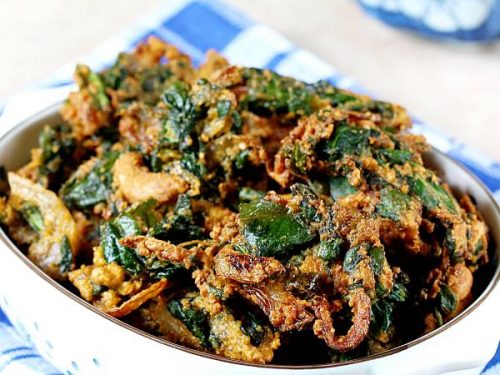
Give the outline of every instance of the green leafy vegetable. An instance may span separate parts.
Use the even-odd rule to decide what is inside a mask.
[[[388,295],[387,299],[395,302],[403,302],[407,300],[409,296],[407,286],[406,288],[405,283],[401,282],[394,282],[393,287],[391,293]]]
[[[196,108],[189,95],[189,87],[184,82],[175,82],[166,89],[163,94],[163,100],[167,105],[169,110],[168,115],[162,128],[158,142],[151,154],[151,159],[150,163],[153,171],[159,171],[166,160],[169,156],[169,151],[173,149],[178,149],[184,153],[188,153],[193,160],[188,160],[190,166],[194,167],[197,163],[193,153],[191,133],[194,127],[196,118]]]
[[[361,112],[379,113],[383,120],[391,120],[394,116],[393,106],[389,103],[370,99],[369,98],[360,96],[348,91],[337,88],[325,81],[320,81],[312,85],[314,91],[320,98],[328,100],[330,104],[334,107]]]
[[[167,240],[175,244],[191,240],[200,239],[204,237],[204,230],[202,226],[202,218],[195,216],[192,210],[190,197],[187,194],[183,194],[178,197],[173,213],[170,217],[166,217],[154,226],[149,233],[149,235],[160,239]]]
[[[334,134],[333,138],[327,142],[325,152],[328,154],[331,161],[337,160],[341,158],[345,155],[351,155],[360,156],[368,152],[368,143],[369,137],[375,135],[375,131],[356,127],[344,124],[337,127]]]
[[[136,253],[134,249],[123,246],[119,241],[124,235],[138,234],[131,232],[122,232],[122,228],[119,227],[111,221],[103,224],[100,231],[101,245],[103,249],[105,259],[108,263],[115,262],[122,266],[130,275],[138,275],[144,268],[142,263]]]
[[[91,92],[94,101],[99,109],[104,109],[110,105],[110,101],[106,93],[106,88],[103,82],[97,73],[90,71],[87,77],[88,83],[92,85],[93,89]]]
[[[231,106],[231,101],[229,100],[222,100],[216,103],[218,104],[216,106],[217,114],[220,117],[224,117],[230,112]]]
[[[71,246],[67,237],[65,236],[60,246],[61,246],[61,259],[59,267],[61,275],[62,274],[71,271],[73,263],[73,255],[72,251]]]
[[[104,154],[101,159],[98,160],[90,171],[86,175],[82,177],[75,174],[61,187],[60,194],[65,202],[68,206],[78,208],[84,210],[89,209],[98,203],[107,201],[112,192],[112,167],[119,156],[119,152],[112,151]]]
[[[396,221],[401,221],[403,212],[410,209],[411,203],[411,198],[407,194],[403,193],[397,189],[389,189],[385,188],[380,191],[380,201],[376,207],[377,213],[381,216]]]
[[[122,245],[119,241],[122,238],[129,235],[140,235],[145,233],[152,227],[158,224],[159,218],[155,213],[156,201],[152,200],[147,201],[139,204],[128,209],[113,219],[101,225],[100,236],[105,259],[108,263],[115,262],[122,266],[129,274],[136,275],[142,272],[145,268],[145,261],[132,249]],[[160,264],[150,261],[149,266],[156,271],[160,271]]]
[[[442,287],[439,296],[439,304],[441,311],[445,314],[449,314],[453,312],[457,307],[457,301],[456,297],[452,291],[447,287]]]
[[[393,317],[394,305],[391,303],[384,300],[377,300],[371,307],[371,329],[377,332],[388,332],[391,327],[393,323]]]
[[[263,341],[265,336],[264,323],[262,319],[250,310],[247,310],[241,325],[241,330],[245,335],[249,336],[251,344],[255,346],[259,346]]]
[[[67,125],[56,125],[52,126],[46,125],[40,133],[38,140],[39,146],[41,150],[41,158],[40,173],[43,175],[50,175],[59,173],[70,158],[75,148],[75,140],[71,135],[71,127]]]
[[[211,348],[210,331],[208,316],[205,312],[189,307],[184,307],[181,300],[171,300],[168,304],[169,311],[187,327],[195,337],[199,339],[202,345],[207,348]]]
[[[348,250],[345,256],[343,264],[343,267],[346,272],[351,273],[355,271],[356,267],[361,260],[365,257],[360,250],[361,250],[361,246],[357,246]]]
[[[420,178],[409,177],[409,181],[411,192],[416,196],[421,199],[423,206],[430,210],[438,208],[444,208],[457,215],[457,204],[454,198],[440,185],[430,181]]]
[[[243,225],[243,234],[248,244],[253,250],[254,254],[265,256],[280,256],[287,255],[297,247],[310,241],[315,237],[311,233],[288,212],[287,208],[274,202],[263,199],[259,201],[243,204],[240,205],[240,220]]]
[[[403,164],[412,160],[412,153],[408,150],[386,149],[380,149],[375,151],[377,161],[382,164],[389,162],[395,164]]]
[[[371,246],[368,251],[370,257],[372,270],[377,276],[381,274],[385,261],[385,253],[383,248],[379,247]]]
[[[253,68],[243,68],[243,75],[247,82],[249,89],[247,97],[240,104],[244,108],[263,116],[270,116],[274,114],[283,114],[287,113],[298,114],[310,114],[313,109],[313,92],[310,87],[299,81],[286,77],[281,76],[273,72],[267,71],[264,75],[262,70]]]
[[[163,129],[162,137],[172,143],[179,144],[182,151],[187,147],[187,138],[193,129],[196,116],[195,108],[194,104],[189,96],[189,89],[187,85],[180,82],[176,82],[163,93],[163,98],[169,109],[169,113]]]
[[[246,150],[243,150],[237,154],[234,160],[234,165],[236,169],[240,170],[246,167],[248,162],[248,156],[250,155],[250,151],[248,149],[244,149]]]
[[[330,190],[330,194],[335,201],[345,196],[353,194],[357,192],[356,188],[349,184],[347,177],[338,176],[330,177],[329,182]]]
[[[33,230],[37,232],[41,232],[44,228],[44,220],[42,214],[40,210],[36,205],[26,202],[21,207],[19,211],[28,224]]]
[[[338,238],[334,238],[334,239],[326,241],[321,241],[317,249],[317,256],[326,262],[330,262],[335,260],[339,258],[341,251],[342,239]]]

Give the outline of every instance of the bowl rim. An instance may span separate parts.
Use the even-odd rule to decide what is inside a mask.
[[[107,314],[67,289],[42,271],[13,243],[0,226],[0,241],[35,274],[71,300],[111,322],[131,332],[170,348],[175,349],[207,359],[211,359],[230,364],[253,367],[264,369],[291,370],[308,370],[333,368],[364,363],[395,354],[415,346],[437,335],[458,323],[478,307],[491,293],[500,281],[500,261],[499,261],[490,281],[481,294],[463,311],[447,323],[428,333],[403,344],[383,352],[343,362],[306,365],[292,365],[258,364],[236,360],[210,353],[204,352],[162,339]],[[64,100],[57,102],[34,114],[12,127],[0,137],[0,145],[14,134],[30,127],[47,117],[59,114],[59,110]],[[432,151],[443,157],[464,171],[485,194],[492,203],[495,216],[500,217],[500,206],[484,183],[464,165],[433,146]],[[500,244],[496,244],[495,250],[498,254]]]

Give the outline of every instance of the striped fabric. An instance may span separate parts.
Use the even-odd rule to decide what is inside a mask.
[[[327,80],[337,86],[359,92],[367,92],[362,87],[309,52],[298,48],[281,35],[264,25],[253,22],[240,13],[219,1],[199,0],[168,0],[159,9],[140,18],[137,23],[100,45],[92,53],[77,60],[97,70],[104,68],[113,61],[118,52],[131,49],[149,36],[154,35],[173,43],[190,55],[195,63],[200,63],[208,49],[213,48],[223,53],[232,63],[271,68],[282,74],[292,76],[306,81]],[[45,374],[60,374],[50,364],[40,357],[29,343],[29,337],[18,334],[0,310],[0,375]],[[425,135],[432,145],[459,160],[475,173],[494,193],[500,201],[500,164],[483,156],[477,151],[415,119],[413,132]],[[15,98],[0,106],[0,129],[2,133],[19,120],[26,117],[26,102],[32,103],[32,110],[43,107],[51,96],[61,98],[57,93],[65,92],[72,83],[71,79],[75,62],[71,62],[32,88],[29,92],[17,96],[17,103],[22,101],[23,105],[16,105]],[[487,374],[500,373],[500,354],[498,353],[488,366]]]

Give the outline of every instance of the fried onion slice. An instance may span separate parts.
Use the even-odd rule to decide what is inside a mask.
[[[133,296],[127,301],[123,303],[119,306],[106,311],[105,312],[110,315],[114,317],[119,318],[123,317],[131,313],[136,310],[142,305],[146,302],[156,297],[167,287],[169,283],[167,279],[162,279],[143,290]]]
[[[358,346],[364,339],[368,332],[370,322],[371,308],[371,304],[370,299],[362,288],[358,288],[350,293],[349,305],[351,308],[353,316],[352,320],[352,324],[346,335],[340,336],[335,336],[335,330],[329,304],[325,299],[320,300],[315,307],[315,314],[317,319],[313,325],[313,330],[316,335],[324,340],[329,347],[340,352],[344,352],[352,349]]]
[[[240,291],[243,296],[259,306],[268,317],[272,325],[281,331],[300,330],[305,326],[314,320],[314,316],[307,310],[307,302],[299,299],[289,292],[284,289],[283,285],[278,283],[267,286],[248,286]]]
[[[217,275],[226,279],[230,279],[237,282],[245,284],[259,284],[273,275],[277,273],[281,273],[286,270],[279,261],[273,258],[239,253],[227,247],[219,252],[214,259],[215,263],[215,270]]]
[[[137,235],[133,235],[122,238],[119,242],[124,246],[135,249],[138,254],[145,257],[155,256],[159,259],[171,262],[175,264],[181,264],[188,269],[192,266],[194,260],[199,260],[203,261],[205,257],[204,251],[197,247],[189,248],[182,247],[182,244],[177,245],[151,237]]]

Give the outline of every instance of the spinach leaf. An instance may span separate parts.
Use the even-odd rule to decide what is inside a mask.
[[[216,108],[218,117],[224,117],[230,112],[231,106],[231,101],[229,100],[221,100],[217,102]]]
[[[481,236],[474,246],[474,250],[473,254],[475,255],[479,255],[484,249],[485,247],[485,243],[482,237]]]
[[[235,111],[232,111],[231,113],[232,125],[231,129],[237,134],[241,134],[243,123],[243,121],[239,112]]]
[[[453,228],[447,228],[445,231],[445,235],[444,237],[443,244],[449,251],[451,259],[453,262],[457,262],[463,259],[463,256],[457,252],[456,238],[454,237],[454,233]]]
[[[203,178],[207,175],[208,171],[206,166],[202,163],[200,161],[197,157],[195,153],[191,151],[185,151],[182,157],[181,162],[182,167],[193,174],[199,178]]]
[[[114,64],[109,68],[103,71],[101,75],[104,85],[111,88],[115,90],[121,89],[123,84],[127,76],[130,73],[124,63],[128,56],[127,54],[121,53],[118,57]]]
[[[371,321],[370,328],[376,332],[387,332],[393,324],[393,317],[394,305],[391,303],[384,300],[377,300],[371,307]]]
[[[318,81],[314,86],[315,92],[323,99],[327,99],[333,107],[337,107],[344,108],[348,103],[357,102],[358,98],[352,94],[336,88],[332,86],[326,81]]]
[[[211,348],[210,337],[210,328],[208,318],[208,314],[200,310],[195,309],[192,307],[184,307],[182,300],[170,300],[167,306],[170,312],[185,325],[194,336],[199,339],[201,343],[205,348]]]
[[[162,137],[172,143],[179,144],[181,151],[188,147],[187,138],[190,134],[194,126],[196,115],[194,104],[189,96],[189,87],[185,84],[181,82],[176,82],[164,91],[163,98],[169,109],[168,117],[164,125]]]
[[[33,230],[37,232],[41,232],[44,228],[44,219],[40,210],[36,205],[26,202],[20,207],[19,212],[23,218]]]
[[[90,70],[87,77],[88,83],[92,86],[93,90],[89,90],[94,102],[99,109],[104,109],[110,105],[110,101],[106,93],[106,88],[104,83],[98,74],[91,71]]]
[[[313,105],[314,93],[310,86],[291,78],[281,76],[273,72],[254,68],[242,68],[242,75],[246,80],[246,84],[249,89],[248,94],[240,103],[243,108],[262,116],[269,116],[278,114],[310,114],[313,110]]]
[[[148,100],[147,102],[150,104],[156,104],[157,94],[161,92],[164,88],[164,84],[172,77],[172,73],[170,69],[165,65],[160,64],[155,66],[146,68],[141,71],[140,74],[141,87],[144,92],[156,94],[152,97],[156,100]]]
[[[73,264],[73,255],[72,251],[71,246],[67,237],[65,236],[60,246],[61,246],[61,259],[59,267],[61,275],[72,270],[71,269]]]
[[[240,220],[243,226],[242,231],[246,241],[256,255],[267,256],[282,256],[287,255],[298,246],[307,243],[315,237],[309,233],[308,229],[296,220],[288,211],[286,207],[271,201],[263,199],[262,200],[240,205]]]
[[[401,282],[394,282],[393,287],[391,292],[387,297],[388,300],[396,302],[403,302],[407,300],[409,296],[407,286],[406,288],[405,283]]]
[[[447,287],[445,286],[446,287],[442,287],[439,296],[439,304],[440,308],[443,313],[448,314],[452,313],[457,307],[457,301],[456,297],[452,291]]]
[[[384,249],[380,247],[370,246],[368,250],[368,253],[370,257],[371,265],[373,271],[377,276],[381,274],[385,261],[385,254]]]
[[[369,136],[377,135],[375,131],[361,128],[354,126],[344,124],[337,127],[334,133],[333,138],[326,143],[325,153],[329,156],[329,161],[334,161],[339,159],[346,155],[351,155],[360,156],[369,152],[368,145]]]
[[[327,262],[331,262],[339,258],[341,251],[342,239],[339,238],[335,238],[327,241],[321,241],[317,249],[317,256],[323,260]]]
[[[246,310],[246,311],[242,320],[241,331],[250,338],[251,345],[258,346],[263,342],[265,336],[264,323],[262,319],[250,310]]]
[[[331,197],[335,200],[337,200],[345,196],[353,194],[357,192],[357,189],[351,185],[349,183],[347,178],[342,176],[335,176],[329,178],[330,193]]]
[[[105,259],[108,263],[115,262],[122,266],[130,275],[137,275],[143,271],[144,267],[134,249],[132,249],[122,245],[119,241],[123,236],[137,233],[130,232],[126,233],[122,232],[122,228],[116,225],[114,222],[110,221],[101,225],[100,231],[101,245],[103,249]]]
[[[119,156],[119,152],[113,151],[104,154],[100,160],[98,160],[90,171],[85,176],[80,177],[75,174],[61,187],[60,194],[65,202],[70,207],[85,210],[89,209],[98,203],[107,201],[112,192],[112,167]]]
[[[157,280],[166,278],[171,279],[179,277],[179,276],[187,273],[185,268],[181,265],[177,265],[167,261],[163,261],[158,259],[153,256],[148,258],[140,257],[149,276],[153,279]],[[190,276],[190,274],[187,275]]]
[[[379,149],[375,151],[375,155],[376,159],[379,164],[391,163],[396,164],[403,164],[412,160],[412,153],[408,150],[386,149]]]
[[[356,267],[361,260],[365,257],[361,252],[361,245],[352,248],[348,250],[345,256],[343,264],[343,268],[346,272],[351,273],[355,271]]]
[[[75,148],[75,140],[71,134],[71,127],[67,125],[62,124],[52,126],[46,125],[39,134],[38,143],[41,150],[41,158],[40,173],[43,175],[55,174],[61,171],[70,158]]]
[[[246,149],[236,154],[236,155],[233,162],[234,163],[234,167],[238,170],[242,170],[243,169],[247,166],[248,162],[248,157],[250,154],[250,150]]]
[[[300,143],[295,143],[292,150],[291,154],[289,155],[290,161],[290,167],[291,167],[300,173],[304,175],[307,173],[306,167],[307,165],[307,155],[302,149]]]
[[[152,200],[148,200],[128,209],[113,219],[101,225],[101,230],[100,237],[105,259],[108,263],[115,262],[122,266],[129,274],[136,275],[140,273],[146,268],[144,259],[137,254],[135,250],[122,245],[119,241],[122,238],[129,235],[138,235],[143,234],[158,223],[159,219],[154,212],[158,202]],[[163,271],[160,264],[156,263],[152,264],[147,263],[151,268],[158,272]],[[164,265],[166,269],[170,265]]]
[[[365,112],[378,113],[385,120],[390,120],[394,118],[394,113],[392,104],[382,101],[372,100],[366,97],[354,94],[354,93],[334,87],[329,83],[323,80],[312,85],[315,93],[322,99],[328,100],[333,107],[365,113]]]
[[[185,153],[189,153],[192,159],[187,161],[193,167],[197,165],[192,149],[193,140],[190,136],[195,124],[196,116],[196,108],[189,94],[189,89],[188,85],[182,82],[175,82],[164,91],[162,97],[169,110],[167,117],[162,127],[158,142],[151,154],[150,164],[154,172],[160,171],[164,162],[169,158],[170,150],[177,149]]]
[[[454,198],[440,185],[431,181],[428,181],[422,178],[414,177],[408,177],[411,192],[420,199],[425,208],[430,210],[438,208],[448,209],[452,213],[457,214],[457,204]]]
[[[394,221],[401,221],[403,212],[410,209],[411,201],[411,197],[397,189],[384,188],[380,192],[380,201],[376,206],[376,210],[379,215],[383,217],[388,218]]]
[[[204,237],[204,230],[202,224],[202,218],[193,214],[190,197],[186,194],[183,194],[178,197],[173,213],[170,217],[166,217],[152,228],[148,234],[153,237],[169,241],[175,244],[196,239],[200,239]]]

